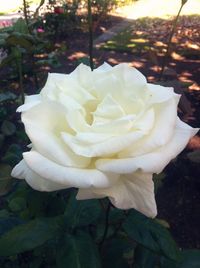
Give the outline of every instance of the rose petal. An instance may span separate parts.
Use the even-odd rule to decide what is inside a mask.
[[[22,122],[24,123],[26,132],[30,139],[34,147],[39,153],[55,162],[66,166],[85,167],[89,165],[90,159],[78,156],[73,153],[66,145],[62,140],[60,136],[60,132],[64,131],[71,132],[70,128],[68,127],[67,122],[65,117],[66,111],[63,106],[57,103],[52,101],[47,102],[43,102],[33,107],[27,111],[22,114]]]
[[[144,132],[140,131],[135,131],[132,133],[130,133],[119,136],[115,136],[108,139],[100,143],[88,145],[88,143],[83,144],[83,140],[79,141],[78,138],[68,134],[64,132],[61,133],[62,137],[66,144],[70,147],[72,151],[78,155],[84,156],[87,157],[101,157],[119,152],[130,145],[135,142],[144,135]]]
[[[92,94],[94,86],[93,73],[90,67],[83,64],[81,64],[70,74],[70,78],[71,78],[79,82],[80,86],[82,87]]]
[[[104,63],[95,69],[94,72],[101,72],[101,73],[110,71],[112,68],[112,66],[105,62]]]
[[[69,75],[68,78],[66,82],[66,85],[62,85],[62,84],[57,85],[58,89],[61,93],[67,97],[69,96],[79,103],[79,104],[83,105],[87,103],[89,101],[97,99],[87,91],[87,90],[80,86],[79,81],[72,79]]]
[[[136,143],[131,146],[126,150],[122,151],[119,155],[119,158],[126,158],[138,156],[152,151],[156,149],[161,146],[164,146],[171,139],[174,134],[174,130],[176,125],[177,117],[177,105],[176,100],[170,99],[164,103],[155,105],[151,108],[154,112],[154,127],[151,123],[152,130],[145,136]],[[144,118],[138,118],[134,127],[138,125],[148,126],[147,119],[146,121],[144,116]]]
[[[18,107],[17,112],[24,112],[39,104],[40,102],[41,104],[42,99],[40,95],[41,94],[35,94],[37,95],[26,96],[25,99],[25,103],[22,105]]]
[[[125,63],[121,63],[113,67],[113,72],[115,75],[115,76],[120,78],[124,83],[125,87],[129,88],[134,87],[133,90],[136,94],[137,91],[137,94],[141,94],[141,88],[145,88],[144,87],[147,83],[145,76],[135,68],[134,67],[130,67],[129,64]]]
[[[93,124],[96,124],[104,122],[106,119],[106,123],[108,121],[114,120],[121,117],[125,116],[125,113],[122,108],[113,98],[110,94],[109,94],[105,96],[105,97],[99,105],[98,105],[96,110],[92,113],[93,115]]]
[[[177,122],[177,126],[175,130],[173,138],[165,145],[152,152],[136,157],[131,158],[117,159],[100,159],[96,161],[96,167],[100,170],[107,172],[113,172],[119,174],[125,174],[134,172],[137,170],[141,170],[147,173],[160,173],[168,163],[180,153],[184,149],[188,142],[191,137],[195,135],[199,130],[192,128],[188,125],[179,120]]]
[[[62,83],[62,86],[66,87],[68,79],[68,75],[64,74],[54,73],[48,73],[48,75],[46,83],[40,93],[43,98],[46,99],[55,100],[57,99],[57,95],[59,91],[57,85],[61,85]]]
[[[149,101],[148,99],[150,105],[151,104],[166,102],[167,100],[175,98],[178,104],[179,98],[180,100],[180,95],[176,94],[173,89],[172,87],[166,87],[158,85],[156,85],[148,83],[147,85],[150,96]]]
[[[50,181],[52,180],[47,180],[43,178],[36,173],[30,169],[24,160],[21,160],[14,168],[12,171],[11,176],[12,176],[19,179],[25,179],[27,182],[33,189],[41,191],[48,191],[46,192],[53,191],[62,189],[66,189],[68,187],[65,185],[57,184],[57,183]]]
[[[157,211],[156,204],[154,194],[154,184],[152,180],[152,175],[138,172],[128,175],[121,176],[117,183],[111,187],[106,189],[89,189],[80,189],[77,196],[77,199],[101,198],[108,196],[113,205],[121,209],[128,209],[133,208],[139,211],[145,215],[149,217],[156,217]]]
[[[35,151],[31,151],[23,154],[24,159],[26,163],[31,169],[32,171],[36,173],[41,177],[45,179],[49,180],[57,184],[61,184],[61,186],[66,185],[66,187],[71,187],[84,188],[95,187],[100,188],[109,187],[118,180],[118,175],[114,174],[104,173],[98,170],[94,169],[83,169],[77,168],[65,167],[54,162],[46,158],[37,152]]]

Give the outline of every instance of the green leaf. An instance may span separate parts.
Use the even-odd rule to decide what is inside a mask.
[[[163,171],[162,173],[158,174],[154,174],[153,176],[154,186],[154,190],[156,194],[158,190],[161,186],[162,187],[164,179],[165,179],[166,175]]]
[[[24,224],[19,225],[15,227],[3,235],[0,239],[0,256],[6,256],[15,255],[35,248],[42,245],[47,241],[55,237],[60,234],[63,229],[63,216],[52,218],[44,218],[36,219]]]
[[[2,160],[3,162],[13,166],[17,164],[21,159],[22,158],[20,158],[15,154],[8,151],[9,152],[6,152],[5,156],[2,157]]]
[[[155,268],[157,263],[157,256],[151,251],[145,248],[140,245],[138,245],[135,250],[134,253],[134,268]]]
[[[134,240],[145,247],[162,255],[163,255],[168,258],[174,260],[178,260],[180,257],[180,252],[175,242],[171,236],[168,230],[154,220],[148,218],[136,211],[132,210],[125,222],[124,221],[123,227],[126,233]]]
[[[65,209],[65,203],[62,197],[63,196],[57,196],[56,193],[47,193],[35,191],[31,189],[28,189],[30,193],[26,199],[27,201],[27,206],[31,217],[43,217],[41,216],[54,217],[63,214]]]
[[[17,197],[13,199],[9,202],[8,206],[10,210],[14,212],[18,212],[23,210],[26,209],[26,200],[22,197]]]
[[[192,249],[190,250],[183,250],[181,253],[181,261],[179,262],[174,262],[169,260],[165,258],[162,258],[161,261],[161,268],[195,268],[199,268],[200,266],[200,250]]]
[[[7,100],[12,100],[16,99],[17,96],[13,93],[11,92],[7,92],[3,93],[0,93],[0,102],[9,101]]]
[[[4,120],[1,126],[1,130],[4,135],[9,136],[13,135],[15,133],[16,129],[15,123],[14,125],[12,122],[11,122],[7,120]]]
[[[184,250],[182,253],[182,258],[181,267],[179,268],[199,268],[200,266],[200,250],[196,250],[195,249],[191,250]]]
[[[200,164],[200,149],[196,150],[187,154],[187,156],[190,160],[191,161],[198,164],[199,162]]]
[[[90,61],[89,57],[83,57],[79,59],[78,58],[77,63],[78,65],[82,63],[83,64],[89,66],[90,66]]]
[[[28,28],[27,25],[24,19],[23,18],[19,18],[13,26],[13,28],[14,32],[18,32],[21,33],[28,34],[29,30],[28,32]]]
[[[113,224],[114,224],[118,223],[119,225],[119,222],[125,219],[125,215],[123,210],[119,209],[113,207],[110,212],[109,217],[109,222]]]
[[[99,268],[101,267],[98,252],[96,245],[88,234],[83,232],[79,232],[74,235],[66,234],[65,238],[64,236],[64,242],[63,240],[60,247],[60,243],[59,246],[56,263],[56,267],[59,268]]]
[[[10,164],[12,166],[13,166],[19,162],[21,160],[22,156],[22,151],[21,147],[17,144],[11,144],[2,159],[4,162]]]
[[[126,268],[131,267],[128,265],[128,261],[125,258],[125,254],[131,247],[131,243],[127,239],[120,237],[116,238],[114,238],[105,242],[103,245],[102,256],[102,261],[103,265],[101,265],[105,268],[115,267],[116,268],[122,268],[120,267]]]
[[[9,55],[5,58],[4,58],[0,64],[0,68],[2,68],[9,65],[9,64],[15,60],[15,55],[12,53]]]
[[[12,179],[10,174],[12,169],[10,165],[4,164],[0,164],[0,196],[1,196],[8,193],[12,185]]]
[[[15,154],[21,156],[22,152],[22,151],[21,147],[17,144],[14,143],[10,145],[8,149],[9,151],[10,152]]]
[[[23,223],[24,222],[20,219],[16,217],[8,217],[8,216],[4,218],[1,217],[0,220],[0,236],[1,236],[5,233],[9,231],[11,229],[17,226],[18,225]]]
[[[5,137],[4,136],[3,134],[0,134],[0,148],[1,148],[4,142]]]
[[[66,209],[65,212],[65,219],[67,226],[73,229],[74,228],[78,226],[84,226],[97,222],[101,212],[101,208],[99,203],[98,200],[82,200],[80,201],[75,199],[75,194],[71,195],[67,203]]]
[[[37,268],[42,267],[43,259],[42,255],[41,257],[39,257],[31,261],[29,265],[29,268]]]
[[[19,46],[28,50],[32,49],[32,42],[25,37],[24,35],[15,33],[15,34],[10,35],[6,40],[6,41],[8,45],[16,47]]]

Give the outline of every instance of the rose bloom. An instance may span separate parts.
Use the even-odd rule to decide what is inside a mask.
[[[113,67],[105,63],[92,72],[89,67],[81,64],[70,75],[53,73],[49,74],[46,84],[39,94],[26,97],[25,104],[18,108],[18,112],[22,112],[22,121],[25,126],[25,130],[32,143],[31,150],[23,154],[23,160],[12,170],[12,176],[21,179],[25,179],[32,188],[41,191],[52,191],[74,187],[78,188],[77,199],[103,198],[107,196],[115,207],[122,209],[134,208],[149,217],[155,217],[157,212],[154,194],[154,184],[152,180],[153,173],[160,173],[166,165],[182,151],[192,136],[196,134],[198,130],[191,127],[180,120],[177,116],[177,105],[181,96],[174,93],[174,89],[147,83],[146,79],[140,72],[126,64],[120,64]]]

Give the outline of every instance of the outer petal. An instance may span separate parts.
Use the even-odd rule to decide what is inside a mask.
[[[133,208],[139,211],[149,217],[156,217],[157,211],[156,204],[154,194],[154,184],[152,180],[152,175],[138,172],[131,174],[122,176],[115,185],[109,188],[105,189],[89,189],[82,189],[78,191],[77,199],[101,198],[107,195],[115,207],[122,209],[128,209]]]
[[[61,165],[55,163],[41,155],[35,151],[31,151],[23,154],[24,159],[26,163],[31,169],[32,171],[36,173],[41,177],[57,184],[65,185],[67,189],[67,187],[85,188],[95,187],[100,188],[109,187],[114,184],[118,180],[119,176],[115,174],[105,173],[95,169],[84,169],[65,167]]]
[[[93,75],[90,67],[83,64],[81,64],[70,74],[70,78],[75,79],[73,80],[79,81],[80,85],[81,86],[87,90],[88,92],[92,93],[94,85]]]
[[[61,85],[65,87],[67,84],[68,79],[69,75],[56,73],[48,73],[48,75],[46,83],[42,90],[41,90],[40,94],[45,98],[51,99],[52,100],[56,100],[58,91],[58,85]]]
[[[123,81],[126,88],[131,88],[133,89],[131,90],[140,95],[144,91],[141,91],[141,88],[145,88],[144,87],[147,83],[145,76],[135,68],[134,67],[130,67],[128,63],[122,63],[113,67],[113,73]]]
[[[93,71],[98,72],[99,72],[103,73],[108,71],[112,69],[112,66],[105,62],[104,63]]]
[[[177,99],[178,102],[181,96],[175,93],[174,92],[173,88],[169,87],[159,86],[161,85],[156,85],[148,83],[147,85],[149,93],[150,93],[149,104],[153,104],[160,103],[168,101],[168,100],[173,98]]]
[[[158,149],[152,152],[137,157],[120,159],[100,159],[96,161],[96,167],[100,170],[107,172],[112,172],[120,174],[125,174],[134,172],[137,170],[141,170],[147,173],[160,173],[168,163],[180,153],[184,149],[188,142],[191,137],[197,133],[199,129],[195,129],[186,124],[179,120],[177,122],[177,126],[175,130],[173,138],[164,146],[159,147]]]
[[[33,189],[41,191],[53,191],[62,189],[66,189],[67,187],[66,185],[62,185],[43,178],[36,173],[30,169],[24,160],[21,160],[13,169],[11,175],[12,176],[19,179],[25,179],[27,182]]]
[[[71,131],[68,125],[65,117],[66,111],[63,106],[55,102],[51,101],[44,101],[31,109],[27,111],[22,114],[22,122],[24,123],[26,132],[30,139],[35,149],[44,156],[49,158],[57,163],[67,166],[84,167],[89,165],[91,159],[77,156],[73,153],[61,139],[60,134],[63,131],[69,132]]]
[[[42,99],[40,95],[41,94],[35,94],[37,95],[26,96],[25,99],[25,103],[19,107],[18,106],[17,112],[22,112],[26,111],[39,104],[40,102],[41,104]]]
[[[161,146],[163,146],[170,141],[170,140],[174,134],[174,130],[176,126],[177,116],[177,104],[176,99],[172,98],[174,99],[170,99],[164,103],[154,105],[152,109],[154,110],[154,117],[155,115],[154,125],[151,131],[139,141],[128,148],[127,150],[123,151],[119,154],[119,158],[126,158],[138,156],[146,153],[151,152]],[[142,123],[142,119],[139,118],[138,121]],[[149,124],[145,122],[145,126]]]

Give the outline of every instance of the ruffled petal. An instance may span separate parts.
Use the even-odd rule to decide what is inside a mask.
[[[98,159],[95,164],[98,169],[107,172],[113,172],[119,174],[126,174],[134,172],[138,170],[142,170],[143,172],[150,173],[160,173],[169,162],[173,159],[184,149],[188,142],[190,138],[196,134],[199,129],[193,128],[179,120],[178,119],[177,124],[173,138],[165,145],[158,148],[154,151],[143,155],[131,158],[115,159]]]
[[[68,188],[67,187],[66,185],[62,185],[59,183],[52,182],[51,180],[47,180],[43,178],[36,173],[30,168],[29,167],[24,160],[21,160],[13,169],[11,175],[13,177],[20,179],[25,179],[28,184],[34,189],[40,191],[45,191],[49,192],[50,191],[54,191],[64,189]]]
[[[90,159],[83,157],[78,156],[73,153],[62,140],[60,136],[62,131],[71,132],[71,130],[68,125],[65,117],[66,111],[63,106],[55,102],[51,101],[45,102],[43,102],[34,107],[26,112],[22,113],[22,122],[24,123],[26,132],[30,139],[34,147],[39,153],[57,163],[66,166],[85,167],[89,165]]]
[[[176,127],[177,117],[177,104],[175,99],[170,99],[164,103],[155,105],[151,108],[154,112],[154,125],[151,124],[151,131],[139,141],[131,146],[126,150],[122,151],[118,156],[121,158],[126,158],[133,157],[145,154],[154,150],[161,146],[163,146],[169,142],[172,138],[174,134],[174,131]],[[149,123],[145,119],[143,123],[143,118],[138,118],[138,119],[135,125],[140,124],[147,127]]]
[[[114,100],[110,94],[108,94],[97,107],[97,109],[92,113],[93,115],[93,124],[95,124],[107,122],[125,116],[125,113],[120,105]]]
[[[64,141],[71,149],[75,154],[86,157],[101,157],[111,155],[117,153],[126,148],[139,139],[144,135],[144,131],[135,131],[132,133],[130,133],[119,136],[114,136],[100,143],[93,144],[83,143],[83,139],[79,141],[78,137],[70,135],[64,132],[62,132],[62,137]]]
[[[56,100],[57,98],[58,92],[61,90],[58,90],[58,86],[56,85],[59,85],[65,88],[67,86],[68,76],[69,75],[57,73],[48,73],[48,75],[46,83],[40,93],[41,96],[45,99]]]
[[[36,95],[26,96],[25,99],[25,103],[19,107],[18,106],[17,112],[24,112],[39,104],[40,102],[41,104],[42,99],[40,95],[41,94],[34,94]]]
[[[31,170],[37,174],[41,177],[57,184],[65,185],[66,187],[87,188],[93,187],[100,188],[109,187],[118,181],[119,175],[116,174],[104,173],[96,169],[83,169],[77,168],[65,167],[54,162],[46,158],[37,152],[35,151],[31,151],[23,154],[24,159],[26,163],[31,169]]]
[[[130,67],[128,63],[122,63],[113,67],[113,72],[117,78],[118,76],[122,82],[123,81],[125,88],[129,89],[132,88],[132,92],[130,90],[130,94],[133,93],[133,91],[135,95],[140,95],[143,93],[144,93],[142,89],[146,90],[144,86],[146,86],[147,82],[147,81],[144,75],[135,68],[134,67]]]
[[[122,209],[129,209],[133,208],[139,211],[145,215],[152,218],[156,216],[157,212],[156,204],[154,194],[154,184],[152,180],[152,175],[138,172],[128,175],[121,176],[117,183],[111,187],[106,189],[80,189],[77,196],[77,199],[82,199],[99,198],[108,197],[115,207]]]
[[[173,88],[171,87],[166,87],[158,85],[156,85],[148,83],[147,86],[149,92],[150,98],[148,100],[148,104],[152,104],[161,103],[165,102],[171,99],[176,99],[177,103],[177,105],[180,98],[180,95],[179,95],[175,93]]]

